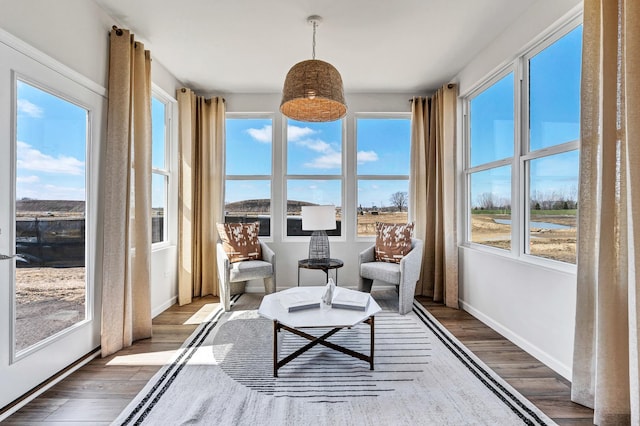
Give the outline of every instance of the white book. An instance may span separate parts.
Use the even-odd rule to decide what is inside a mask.
[[[332,308],[345,309],[350,309],[364,311],[367,309],[370,299],[370,294],[337,286],[331,304]]]
[[[307,294],[298,293],[282,294],[279,301],[288,312],[292,312],[302,310],[318,308],[320,307],[320,300],[311,296]]]

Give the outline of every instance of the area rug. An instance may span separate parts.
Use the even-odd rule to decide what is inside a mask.
[[[480,361],[436,321],[419,303],[415,302],[412,312],[404,316],[397,314],[397,295],[392,291],[372,293],[384,311],[375,316],[375,370],[370,371],[368,363],[318,345],[279,369],[277,378],[273,377],[273,323],[257,315],[260,295],[247,294],[233,297],[231,312],[214,311],[185,343],[173,361],[157,373],[113,423],[120,424],[176,425],[183,424],[255,425],[553,425],[551,420]],[[369,327],[362,324],[339,332],[328,340],[357,351],[369,353]],[[280,359],[308,341],[282,330],[279,335]],[[317,329],[312,334],[320,334],[326,330]]]

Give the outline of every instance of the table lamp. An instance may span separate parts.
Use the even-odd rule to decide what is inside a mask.
[[[319,205],[317,206],[302,206],[302,230],[309,231],[313,231],[310,239],[309,248],[309,253],[308,258],[315,261],[322,262],[328,262],[330,258],[330,250],[328,237],[325,230],[336,229],[335,209],[335,205]]]

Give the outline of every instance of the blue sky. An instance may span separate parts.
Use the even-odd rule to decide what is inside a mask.
[[[17,148],[16,153],[17,167],[16,198],[20,199],[24,198],[62,200],[85,200],[85,177],[87,118],[87,110],[23,82],[17,81]]]
[[[343,162],[343,152],[342,121],[315,123],[287,120],[287,156],[286,167],[288,175],[296,175],[298,179],[287,179],[287,199],[342,206],[341,181]],[[360,118],[357,123],[357,172],[362,175],[409,175],[410,135],[410,121],[406,119],[380,119]],[[270,119],[228,119],[226,128],[227,136],[227,153],[226,159],[227,175],[271,175],[273,126]],[[389,205],[389,198],[393,192],[408,190],[408,182],[404,180],[398,181],[362,180],[358,186],[359,202],[363,207]],[[252,180],[227,181],[226,201],[231,202],[254,198],[270,198],[270,188],[267,181]]]
[[[529,60],[529,107],[530,111],[529,136],[530,150],[534,151],[579,139],[581,46],[582,30],[581,25]],[[470,130],[471,144],[470,163],[471,167],[513,156],[514,138],[514,74],[510,73],[471,100],[470,109]],[[577,151],[534,160],[528,163],[532,193],[536,191],[545,194],[577,194],[579,155]],[[488,171],[473,173],[471,180],[471,206],[478,206],[478,197],[484,193],[492,193],[496,199],[506,200],[510,205],[511,191],[511,178],[510,167],[503,167]]]
[[[87,110],[23,82],[19,81],[17,87],[17,198],[85,200],[85,186]],[[535,150],[579,139],[579,86],[581,26],[530,59],[530,133],[531,149]],[[343,155],[342,122],[312,123],[288,121],[286,173],[301,178],[287,180],[288,199],[342,205],[341,180]],[[514,140],[514,75],[510,74],[474,98],[471,103],[471,166],[512,156]],[[408,119],[388,120],[361,118],[357,120],[357,174],[362,175],[408,175],[410,123]],[[226,171],[228,175],[272,175],[272,124],[270,119],[227,119],[227,148]],[[577,185],[578,153],[574,152],[532,162],[530,166],[532,190],[561,193],[574,192]],[[358,184],[358,204],[364,207],[388,206],[391,193],[408,190],[408,181],[402,180],[359,179]],[[489,191],[501,198],[510,198],[510,175],[508,167],[492,172],[478,173],[472,180],[472,205],[476,195]],[[271,190],[269,182],[252,180],[228,182],[226,192],[228,202],[251,198],[269,198]],[[163,105],[154,99],[152,106],[153,144],[152,160],[154,167],[162,167],[164,163],[162,146],[165,134]],[[165,199],[160,179],[155,177],[152,206],[162,205]]]

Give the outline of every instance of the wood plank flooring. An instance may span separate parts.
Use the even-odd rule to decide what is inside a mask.
[[[191,334],[206,315],[218,306],[218,298],[209,296],[195,300],[192,304],[180,307],[174,305],[153,320],[153,337],[137,342],[131,347],[109,357],[95,359],[75,372],[15,413],[3,422],[8,425],[109,425],[124,408]],[[428,299],[420,296],[420,302],[453,334],[485,363],[560,425],[592,425],[593,411],[570,401],[570,383],[566,380],[466,312],[447,308]]]

